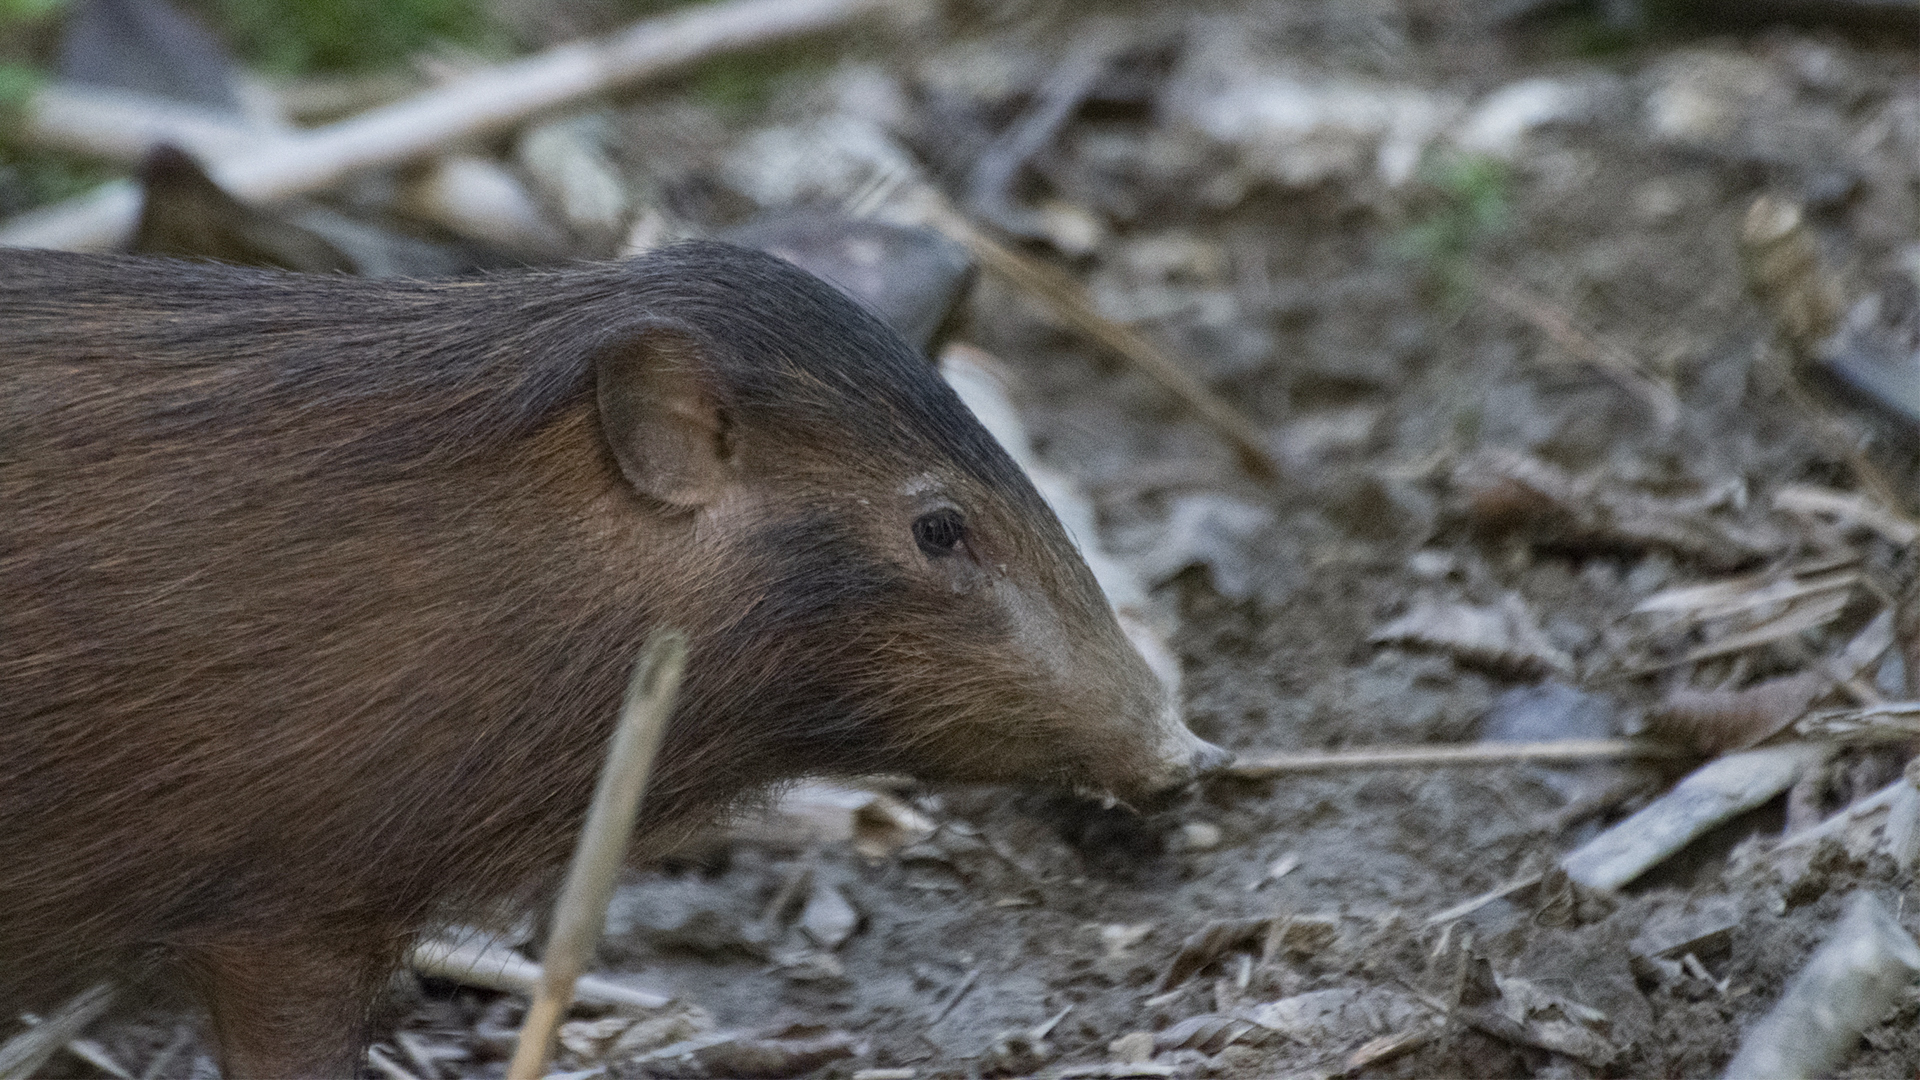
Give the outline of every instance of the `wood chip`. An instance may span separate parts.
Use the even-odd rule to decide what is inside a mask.
[[[1283,951],[1308,954],[1324,949],[1337,937],[1338,927],[1329,919],[1314,917],[1278,916],[1274,917],[1221,920],[1210,923],[1184,941],[1157,988],[1157,992],[1164,992],[1176,987],[1217,959],[1234,950],[1256,946],[1269,956]]]
[[[1790,983],[1775,1007],[1747,1033],[1724,1075],[1729,1080],[1764,1077],[1787,1080],[1827,1075],[1842,1064],[1869,1026],[1884,1020],[1898,997],[1920,973],[1920,946],[1870,891],[1857,894],[1840,925]]]
[[[1868,495],[1798,484],[1785,486],[1775,492],[1771,501],[1776,508],[1792,512],[1833,518],[1843,524],[1871,531],[1900,546],[1909,546],[1920,540],[1920,523],[1894,510],[1889,509]]]
[[[1249,1019],[1219,1014],[1201,1014],[1181,1021],[1152,1036],[1152,1048],[1155,1053],[1184,1049],[1196,1050],[1207,1055],[1213,1055],[1250,1036],[1256,1038],[1266,1030]]]
[[[1434,1030],[1429,1026],[1423,1025],[1414,1028],[1372,1039],[1352,1052],[1345,1061],[1339,1075],[1345,1076],[1354,1074],[1372,1066],[1387,1062],[1426,1045],[1434,1039]]]
[[[1593,889],[1610,890],[1619,888],[1719,823],[1763,803],[1788,789],[1806,770],[1823,762],[1828,752],[1822,747],[1806,744],[1792,744],[1740,752],[1717,759],[1686,777],[1672,790],[1564,858],[1560,864],[1572,880]]]

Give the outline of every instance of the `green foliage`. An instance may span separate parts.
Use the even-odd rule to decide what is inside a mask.
[[[1409,228],[1401,240],[1408,253],[1427,262],[1457,261],[1472,253],[1484,240],[1504,229],[1510,215],[1509,172],[1504,163],[1494,158],[1473,155],[1450,155],[1426,170],[1426,179],[1440,196],[1440,205]]]
[[[56,202],[85,193],[112,175],[110,171],[98,165],[49,154],[18,152],[0,138],[0,219],[34,207]]]
[[[816,44],[802,41],[769,47],[748,54],[715,57],[697,68],[690,78],[689,88],[696,97],[723,113],[738,118],[756,113],[766,107],[787,77],[823,68],[828,63]]]
[[[35,22],[53,15],[65,6],[66,0],[0,0],[0,28],[19,23]]]
[[[212,0],[209,10],[229,43],[249,62],[265,70],[285,74],[369,69],[400,62],[434,41],[443,39],[468,44],[488,44],[495,35],[481,0]],[[30,0],[0,0],[4,2],[34,2]]]
[[[45,80],[44,74],[35,68],[22,64],[6,62],[0,62],[0,114],[24,105]]]
[[[1396,247],[1405,255],[1424,264],[1450,295],[1461,296],[1467,290],[1467,263],[1489,240],[1505,230],[1511,215],[1511,175],[1506,163],[1481,155],[1449,154],[1429,163],[1423,177],[1437,199],[1434,206],[1396,237]]]

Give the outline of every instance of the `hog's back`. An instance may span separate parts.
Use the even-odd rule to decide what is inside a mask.
[[[493,285],[374,291],[359,283],[146,263],[0,254],[0,740],[0,997],[16,998],[77,981],[132,948],[293,933],[342,935],[422,921],[469,887],[495,891],[559,863],[649,607],[646,567],[612,558],[602,508],[616,488],[607,463],[594,450],[578,378],[488,363],[513,344],[475,339],[514,298]],[[517,379],[527,385],[482,408],[474,388]]]

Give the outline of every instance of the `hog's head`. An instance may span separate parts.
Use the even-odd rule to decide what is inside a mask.
[[[901,771],[931,780],[1030,781],[1132,799],[1185,783],[1229,756],[1189,732],[1163,686],[1128,640],[1074,544],[1027,477],[929,365],[879,320],[827,284],[771,256],[719,244],[692,244],[657,253],[635,269],[653,280],[647,312],[599,354],[595,371],[601,427],[624,476],[639,494],[685,522],[688,569],[659,614],[694,633],[682,713],[749,727],[756,752],[778,760],[768,771]]]

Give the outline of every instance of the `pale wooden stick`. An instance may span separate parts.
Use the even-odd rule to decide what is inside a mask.
[[[0,1080],[29,1080],[60,1047],[81,1035],[84,1030],[107,1011],[118,993],[118,988],[110,983],[100,983],[70,999],[57,1010],[26,1031],[15,1036],[0,1046]]]
[[[1723,755],[1687,776],[1674,788],[1564,857],[1559,865],[1574,882],[1598,890],[1616,890],[1718,824],[1770,800],[1825,761],[1829,749],[1818,744],[1790,743]]]
[[[507,1074],[509,1080],[540,1080],[561,1019],[572,1001],[575,982],[590,961],[602,931],[615,880],[624,863],[640,801],[674,705],[686,659],[687,639],[679,631],[664,630],[654,633],[641,657],[629,687],[616,732],[554,914],[554,922],[543,956],[543,977],[525,1020]]]
[[[603,39],[562,45],[539,54],[478,72],[404,100],[328,126],[278,140],[251,151],[208,162],[210,175],[227,191],[246,202],[271,201],[326,189],[357,171],[405,163],[463,141],[499,134],[538,114],[645,80],[664,76],[719,54],[766,46],[790,38],[842,26],[861,16],[909,7],[903,0],[733,0],[727,3],[695,6],[635,25]],[[24,214],[0,228],[0,246],[101,250],[122,242],[137,218],[140,197],[132,184],[120,180],[66,203]]]
[[[464,985],[516,993],[531,998],[537,994],[545,976],[542,965],[495,941],[482,938],[463,937],[458,939],[434,938],[420,942],[409,952],[408,963],[419,973]],[[672,1002],[671,996],[583,973],[575,982],[575,998],[584,1001],[645,1009],[661,1009]]]
[[[1767,1015],[1744,1034],[1741,1047],[1723,1075],[1728,1080],[1764,1077],[1791,1080],[1829,1075],[1843,1064],[1867,1028],[1886,1020],[1896,1002],[1920,974],[1920,946],[1871,891],[1857,892],[1839,926],[1795,977]]]
[[[21,146],[99,159],[127,166],[137,165],[150,150],[161,143],[173,145],[204,161],[252,151],[261,144],[288,136],[287,132],[251,127],[243,117],[196,107],[150,95],[54,81],[38,90],[26,106],[14,136]]]
[[[1368,747],[1352,750],[1291,754],[1260,758],[1243,758],[1225,768],[1220,774],[1240,778],[1259,779],[1285,775],[1376,769],[1487,766],[1518,763],[1563,764],[1636,759],[1668,759],[1688,756],[1685,750],[1660,743],[1630,739],[1558,740],[1526,743],[1484,742],[1479,743]]]

